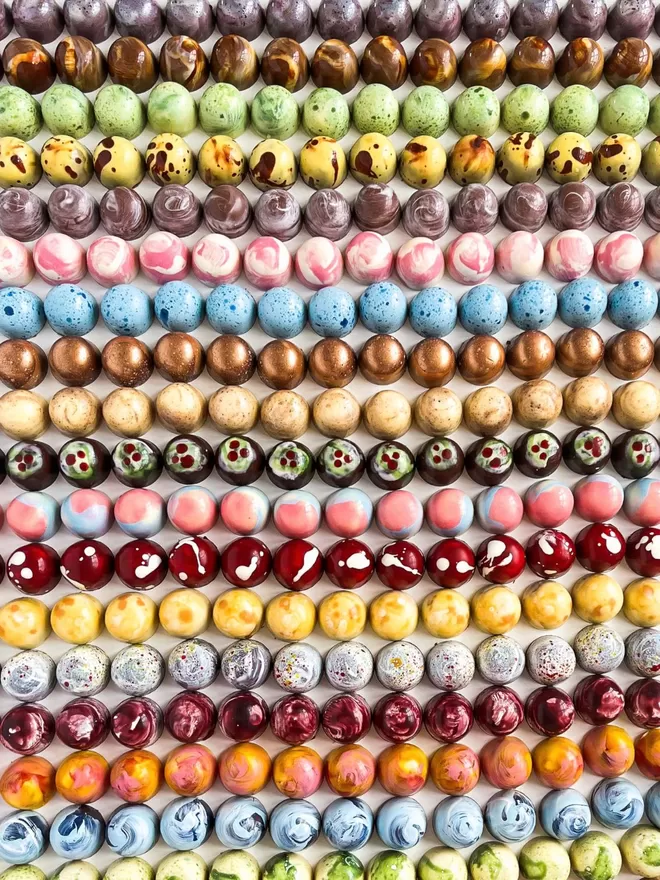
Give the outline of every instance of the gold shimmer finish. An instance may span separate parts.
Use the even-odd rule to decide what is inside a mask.
[[[311,376],[316,383],[327,388],[341,388],[349,384],[355,377],[357,370],[357,358],[353,349],[345,341],[335,338],[328,338],[318,341],[308,356],[308,367]]]
[[[512,339],[507,343],[506,352],[506,360],[508,368],[515,377],[526,381],[541,378],[549,372],[555,362],[555,346],[551,338],[541,330],[527,330]]]
[[[247,342],[238,336],[230,335],[224,335],[215,339],[208,347],[206,353],[206,364],[209,375],[217,382],[228,385],[242,385],[252,377],[255,371],[257,360],[255,352]]]
[[[441,387],[447,384],[454,377],[456,370],[456,358],[453,350],[449,344],[442,339],[436,338],[429,338],[418,342],[411,351],[408,360],[408,370],[412,379],[421,386],[428,388]]]
[[[612,375],[620,379],[630,380],[640,378],[650,369],[654,359],[654,346],[647,334],[639,330],[627,330],[617,334],[608,340],[605,351],[605,363],[607,368]]]
[[[360,352],[358,360],[359,368],[365,379],[373,384],[382,385],[392,384],[402,377],[406,368],[406,352],[400,342],[392,336],[387,334],[379,334],[372,337],[366,341]]]
[[[556,343],[556,363],[564,373],[574,378],[579,378],[588,376],[597,371],[603,362],[605,351],[604,343],[601,337],[595,330],[588,328],[574,328],[561,336]]]
[[[56,380],[64,385],[75,387],[83,387],[92,383],[97,379],[101,371],[101,355],[97,347],[83,338],[73,337],[61,337],[51,346],[48,356],[48,360],[51,371]]]
[[[278,339],[270,342],[262,349],[258,357],[257,366],[258,374],[262,382],[270,388],[277,390],[291,390],[297,387],[304,380],[307,368],[305,355],[300,348],[289,340]]]
[[[48,362],[45,354],[39,346],[27,340],[11,339],[0,344],[0,381],[11,389],[24,390],[29,390],[39,385],[45,378],[48,368]]]
[[[505,367],[505,351],[500,342],[491,335],[476,335],[465,341],[461,346],[458,352],[457,359],[458,369],[462,377],[471,384],[478,385],[485,385],[495,381],[502,375]]]
[[[205,353],[201,343],[194,337],[184,332],[172,332],[166,334],[159,339],[153,351],[154,363],[159,374],[169,381],[174,382],[191,382],[201,374],[205,363]]]
[[[150,377],[153,371],[153,359],[151,351],[147,345],[134,337],[126,336],[119,336],[110,340],[105,346],[102,353],[102,364],[106,375],[113,384],[123,387],[137,387],[145,383]]]

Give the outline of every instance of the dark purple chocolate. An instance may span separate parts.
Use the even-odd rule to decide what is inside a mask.
[[[65,0],[62,8],[67,29],[70,35],[84,37],[97,44],[107,40],[114,30],[114,15],[112,10],[105,0]]]
[[[607,8],[603,0],[570,0],[560,14],[559,23],[559,31],[567,41],[582,37],[586,37],[598,41],[604,32],[607,19]]]
[[[501,42],[509,33],[511,12],[507,0],[471,0],[463,18],[463,28],[470,41],[474,41],[487,38]]]
[[[269,0],[266,10],[266,27],[270,35],[274,38],[284,37],[294,39],[300,43],[309,38],[314,30],[315,22],[313,11],[306,0]]]
[[[49,217],[47,207],[43,200],[33,192],[22,188],[14,187],[0,192],[0,231],[4,234],[23,242],[35,240],[46,232],[49,226]]]
[[[10,7],[0,1],[0,40],[4,39],[11,32],[13,25],[13,18]]]
[[[91,235],[99,227],[100,218],[99,207],[95,199],[86,189],[72,184],[63,184],[53,190],[48,201],[48,211],[51,222],[56,231],[78,239]]]
[[[204,203],[203,210],[205,223],[211,232],[225,235],[230,238],[236,238],[241,236],[249,230],[252,224],[253,216],[252,208],[245,194],[236,187],[227,184],[223,184],[211,190]]]
[[[129,241],[135,240],[145,234],[151,224],[151,210],[140,195],[133,189],[121,186],[108,191],[104,194],[99,207],[101,223],[107,233]]]
[[[265,16],[259,0],[218,0],[216,8],[216,22],[221,35],[235,34],[241,36],[249,41],[255,40],[263,31],[265,22]]]
[[[211,5],[205,0],[168,0],[165,11],[166,25],[169,33],[175,36],[187,36],[201,43],[210,37],[215,27],[215,21]]]
[[[623,231],[634,231],[640,224],[644,214],[644,199],[638,188],[630,183],[620,182],[610,187],[600,194],[597,200],[597,207],[596,214],[598,222],[607,232]]]
[[[510,188],[500,202],[499,211],[500,220],[505,227],[511,231],[524,230],[534,232],[538,231],[544,224],[548,209],[547,199],[542,189],[533,183],[518,183]]]
[[[200,201],[189,188],[178,184],[170,184],[160,188],[153,199],[152,208],[153,220],[158,229],[170,232],[181,237],[188,236],[196,231],[202,223],[203,213]]]
[[[334,241],[339,241],[347,235],[351,227],[352,217],[351,207],[344,196],[336,190],[324,189],[315,192],[311,195],[307,203],[304,214],[304,225],[311,236],[324,236]]]
[[[274,189],[262,193],[256,203],[254,209],[254,223],[260,235],[265,236],[272,236],[282,241],[287,241],[295,237],[300,231],[302,227],[302,213],[299,203],[292,194],[285,190],[279,189]]]
[[[444,195],[435,189],[415,191],[404,207],[402,219],[403,226],[407,234],[412,237],[426,237],[434,240],[442,237],[448,229],[450,213],[448,204]]]
[[[590,186],[584,182],[565,183],[551,193],[548,206],[548,219],[555,228],[560,231],[571,229],[585,230],[592,224],[596,213],[596,198]]]
[[[357,227],[364,231],[373,231],[382,234],[386,234],[392,231],[399,225],[401,214],[400,202],[395,192],[389,185],[376,183],[372,183],[362,187],[353,203],[353,214]]]
[[[652,0],[617,0],[609,11],[607,19],[607,30],[611,37],[617,41],[631,37],[646,40],[653,26],[655,10]]]
[[[116,0],[114,10],[115,14],[117,31],[122,36],[130,36],[138,38],[147,44],[154,42],[159,39],[164,30],[165,22],[164,15],[156,0]]]
[[[462,26],[462,12],[458,0],[422,0],[415,17],[415,29],[421,39],[439,38],[451,43],[459,36]]]
[[[452,225],[460,232],[477,232],[485,234],[494,228],[498,219],[498,203],[496,195],[490,187],[477,183],[473,183],[461,188],[452,200],[450,209]]]
[[[69,701],[57,715],[56,724],[56,733],[61,742],[70,748],[84,750],[97,748],[108,736],[110,729],[110,714],[106,706],[98,700],[91,698],[80,698]]]
[[[511,20],[511,27],[516,37],[521,40],[529,36],[535,36],[550,40],[557,30],[559,18],[559,8],[557,0],[520,0],[513,12]]]
[[[58,38],[64,29],[64,19],[63,14],[56,0],[13,0],[12,9],[13,20],[16,30],[20,36],[33,39],[44,44],[50,43]]]
[[[116,740],[122,745],[130,749],[140,749],[147,748],[160,738],[163,728],[163,713],[159,705],[147,697],[140,698],[130,698],[119,704],[112,714],[111,719],[111,731]]]
[[[645,205],[644,218],[646,223],[656,232],[660,232],[660,186],[647,194],[645,201]],[[0,219],[2,215],[2,196],[0,196]]]
[[[367,11],[366,26],[372,37],[383,36],[390,36],[402,42],[411,35],[413,24],[413,12],[408,0],[373,0]]]
[[[356,42],[362,35],[364,28],[364,15],[358,0],[321,0],[317,12],[317,28],[322,40],[333,39],[338,39],[349,44]]]

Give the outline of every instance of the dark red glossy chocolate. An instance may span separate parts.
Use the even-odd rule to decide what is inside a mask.
[[[390,693],[381,698],[374,707],[373,714],[373,725],[378,734],[385,740],[392,743],[400,743],[408,741],[417,735],[421,729],[423,720],[423,714],[421,705],[412,695],[404,693]]]
[[[43,751],[51,744],[55,734],[55,721],[51,712],[41,704],[25,703],[12,707],[4,716],[0,724],[0,743],[8,749],[22,755],[33,755]]]
[[[627,537],[625,555],[627,564],[633,572],[642,577],[656,577],[660,575],[660,528],[650,527],[644,527],[637,530]]]
[[[479,546],[476,555],[476,565],[480,575],[487,581],[497,584],[509,584],[521,575],[525,567],[525,552],[521,544],[515,539],[507,535],[497,535],[486,538]]]
[[[579,717],[586,723],[592,725],[603,725],[615,721],[623,710],[625,701],[623,691],[616,682],[607,676],[599,675],[592,675],[580,680],[573,694],[573,701]]]
[[[622,560],[625,554],[625,541],[620,531],[610,523],[593,523],[582,529],[576,539],[576,555],[579,562],[584,568],[592,572],[601,573],[615,568]]]
[[[170,700],[165,709],[164,718],[165,727],[172,737],[182,743],[194,743],[208,739],[214,732],[217,722],[217,711],[213,702],[207,695],[200,692],[184,691],[177,694]]]
[[[48,545],[39,543],[34,543],[21,546],[11,554],[7,562],[7,576],[12,585],[24,594],[32,596],[40,596],[51,592],[57,585],[61,579],[60,566],[60,558],[56,551]]]
[[[338,694],[327,701],[322,711],[321,723],[326,736],[335,742],[342,744],[353,744],[368,734],[371,726],[371,710],[364,698],[357,694]]]
[[[273,558],[273,573],[278,582],[287,589],[298,591],[308,590],[317,583],[323,574],[324,562],[322,553],[314,544],[303,539],[292,539],[279,546],[276,551]]]
[[[644,678],[636,681],[627,689],[625,696],[625,707],[626,713],[631,722],[639,727],[650,729],[660,728],[660,681],[656,678]]]
[[[456,742],[464,737],[472,727],[474,719],[472,704],[463,696],[455,692],[444,692],[432,698],[426,705],[424,712],[424,724],[429,734],[440,742],[449,743]]]
[[[390,543],[381,548],[376,558],[376,573],[381,582],[390,589],[405,590],[409,589],[416,585],[423,578],[425,562],[423,553],[417,545],[409,541],[399,540]]]
[[[353,538],[347,538],[337,542],[329,548],[325,555],[325,569],[328,579],[336,586],[342,589],[358,589],[370,580],[374,573],[375,567],[374,555],[370,548],[363,542]]]
[[[426,563],[426,569],[430,579],[439,586],[446,588],[458,588],[469,582],[475,573],[476,562],[474,553],[466,543],[456,538],[449,538],[435,544],[427,554]]]
[[[87,591],[94,591],[100,589],[110,581],[114,573],[114,558],[112,552],[104,543],[94,540],[80,540],[69,547],[61,554],[60,567],[62,575],[73,585],[79,589]]]
[[[544,736],[554,736],[563,734],[572,726],[575,716],[575,709],[571,697],[559,687],[546,686],[535,689],[528,697],[525,704],[525,719],[528,725],[534,732]]]
[[[268,727],[269,715],[268,707],[262,697],[255,693],[248,691],[238,691],[230,694],[222,700],[218,707],[218,728],[223,735],[237,742],[248,742],[256,739],[262,735]]]
[[[228,582],[234,586],[246,588],[254,587],[264,582],[270,573],[272,565],[272,559],[270,551],[264,543],[256,538],[248,536],[243,536],[229,543],[222,552],[220,559],[220,567],[223,575]]]
[[[316,736],[319,729],[321,717],[318,707],[314,701],[306,695],[290,694],[277,701],[271,710],[270,725],[274,736],[291,746],[300,745],[312,739]]]
[[[508,687],[495,685],[483,690],[477,697],[474,703],[474,716],[477,723],[482,730],[495,736],[503,736],[513,733],[522,723],[524,719],[524,710],[523,703],[515,692]]]
[[[144,591],[152,589],[160,584],[165,579],[168,569],[167,555],[162,547],[154,541],[143,539],[137,539],[122,546],[115,555],[115,571],[122,582],[127,586],[135,590]]]
[[[61,742],[70,748],[83,750],[94,749],[105,741],[110,731],[110,714],[106,706],[98,700],[91,698],[79,698],[68,702],[57,715],[56,724],[56,733]]]
[[[120,744],[131,749],[142,749],[147,748],[158,740],[163,730],[163,714],[158,704],[146,697],[125,699],[113,712],[111,716],[111,732]]]
[[[543,529],[534,533],[528,540],[525,551],[527,565],[539,577],[552,579],[566,573],[572,566],[575,560],[575,545],[572,539],[563,532],[555,529]]]
[[[220,568],[220,554],[215,544],[204,536],[190,536],[182,539],[176,543],[169,553],[168,561],[169,571],[175,579],[184,586],[194,588],[206,586],[216,578]]]

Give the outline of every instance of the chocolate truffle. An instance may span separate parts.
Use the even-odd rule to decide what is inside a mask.
[[[112,81],[116,84],[122,85],[138,94],[148,91],[155,83],[158,78],[158,65],[154,54],[145,42],[133,36],[125,36],[115,40],[109,48],[107,57],[109,74]]]
[[[631,380],[639,378],[647,373],[653,363],[654,355],[654,344],[645,332],[635,329],[629,329],[621,332],[610,338],[607,343],[605,353],[605,363],[608,370],[612,375],[620,379]]]
[[[157,41],[163,32],[165,23],[163,13],[156,0],[116,0],[114,10],[117,30],[121,36],[130,36],[138,38],[148,44]]]
[[[535,36],[550,40],[557,30],[559,18],[559,9],[557,0],[520,0],[514,10],[511,20],[511,27],[516,37],[521,40],[529,36]]]
[[[660,187],[649,192],[645,199],[645,205],[644,218],[646,223],[656,232],[660,232]],[[4,194],[0,196],[0,218],[2,217],[3,199]]]
[[[259,62],[255,51],[251,44],[243,37],[236,34],[229,34],[220,38],[215,44],[211,57],[211,72],[216,82],[227,83],[242,91],[251,87],[259,77]]]
[[[604,56],[602,48],[598,42],[587,37],[575,39],[568,43],[558,60],[555,67],[555,74],[562,87],[566,88],[572,85],[582,85],[592,89],[596,87],[602,78],[604,66]]]
[[[605,29],[607,17],[607,8],[603,0],[569,0],[559,16],[559,30],[563,37],[568,41],[581,37],[587,37],[595,40],[599,40]]]
[[[206,366],[211,377],[217,382],[227,385],[242,385],[252,377],[256,368],[257,359],[254,350],[243,338],[229,334],[226,334],[215,339],[208,347],[206,353]]]
[[[185,36],[172,36],[165,42],[161,48],[159,59],[159,67],[161,76],[164,81],[175,82],[183,86],[189,91],[195,91],[203,86],[207,82],[209,73],[209,64],[205,52],[199,43],[190,37]]]
[[[107,377],[112,383],[121,387],[137,387],[145,383],[150,377],[153,371],[153,357],[150,349],[145,343],[135,337],[125,336],[119,336],[111,339],[104,347],[102,353],[102,365]]]
[[[611,443],[607,433],[596,427],[578,427],[569,433],[563,440],[563,459],[568,468],[575,473],[585,476],[597,473],[607,465],[611,455]]]
[[[460,347],[457,353],[457,367],[462,377],[471,384],[478,385],[485,385],[496,381],[502,373],[506,363],[504,347],[495,337],[484,334],[470,336]]]
[[[486,234],[495,227],[498,217],[498,203],[496,195],[491,188],[482,184],[474,183],[461,188],[452,200],[450,209],[452,225],[460,232],[476,232]]]
[[[265,21],[265,16],[259,0],[219,0],[216,7],[216,20],[218,29],[222,35],[236,34],[250,41],[254,40],[263,32]]]
[[[84,338],[74,337],[59,337],[51,347],[47,357],[51,371],[56,380],[64,385],[72,387],[83,387],[92,383],[97,379],[101,371],[101,355],[97,347]]]
[[[205,353],[201,343],[194,337],[184,332],[171,332],[160,337],[153,351],[154,364],[158,373],[170,382],[191,382],[201,374],[205,363]]]
[[[378,83],[394,90],[398,89],[406,80],[408,72],[408,63],[404,48],[398,40],[390,36],[382,35],[374,38],[366,45],[360,64],[360,70],[363,80],[368,84]],[[452,55],[454,51],[446,44]]]
[[[261,349],[257,361],[257,371],[262,382],[270,388],[278,390],[291,390],[297,387],[304,380],[307,368],[305,355],[301,349],[291,341],[283,339],[277,339],[268,343]]]
[[[153,199],[152,208],[153,220],[158,229],[170,232],[181,237],[188,236],[198,229],[202,221],[202,207],[199,201],[192,191],[186,187],[178,184],[170,184],[160,188]]]
[[[597,219],[602,228],[609,232],[614,232],[619,230],[632,231],[638,227],[642,220],[644,212],[644,199],[638,188],[632,184],[621,182],[608,188],[598,196],[596,213]]]
[[[236,238],[241,236],[249,230],[253,218],[251,205],[243,192],[236,187],[227,184],[223,184],[211,190],[204,202],[203,211],[205,223],[211,232],[225,235],[230,238]]]
[[[555,345],[547,334],[539,330],[527,330],[507,342],[506,351],[506,360],[509,370],[518,378],[527,381],[541,378],[548,373],[554,364],[555,356]]]
[[[328,485],[337,488],[346,488],[353,485],[361,479],[365,470],[365,458],[360,448],[348,439],[338,438],[329,441],[321,448],[316,457],[316,470],[321,480]]]
[[[640,479],[649,475],[660,462],[660,446],[655,436],[645,431],[629,431],[615,437],[612,446],[612,464],[619,475],[627,479]]]
[[[53,190],[48,201],[48,211],[51,222],[56,231],[78,239],[91,235],[99,225],[100,219],[99,207],[94,197],[84,188],[71,184],[62,184]]]
[[[561,463],[562,457],[562,445],[558,438],[550,432],[542,430],[532,430],[520,436],[515,443],[513,451],[514,462],[519,471],[525,476],[532,478],[549,477],[557,470]]]
[[[306,0],[269,0],[266,10],[266,27],[269,33],[273,38],[284,37],[294,38],[303,43],[313,33],[315,21],[312,10]]]
[[[598,370],[603,361],[605,349],[603,340],[598,332],[590,328],[573,328],[558,339],[556,345],[556,363],[562,371],[573,378],[580,378],[590,375]]]
[[[311,63],[311,76],[314,83],[318,88],[332,88],[344,95],[349,92],[358,84],[360,74],[357,57],[353,49],[346,43],[341,40],[333,39],[324,41],[317,47]]]
[[[68,31],[72,36],[83,37],[95,44],[102,43],[111,35],[114,28],[114,17],[113,10],[105,0],[64,0],[63,7],[64,20]]]
[[[416,465],[419,476],[426,482],[435,486],[447,486],[456,481],[463,472],[464,464],[464,455],[459,445],[449,438],[436,437],[428,440],[419,450],[416,457]]]
[[[43,200],[33,192],[23,188],[13,187],[0,192],[0,230],[4,234],[23,242],[35,240],[45,233],[49,226],[49,219],[47,207]]]
[[[357,357],[351,346],[342,339],[334,338],[328,338],[320,341],[314,346],[309,355],[308,362],[309,373],[316,383],[327,388],[342,388],[351,382],[357,373]]]
[[[415,28],[421,39],[436,38],[444,39],[448,42],[453,42],[459,36],[462,26],[462,12],[458,0],[422,0],[417,10],[415,18]]]
[[[592,223],[596,213],[596,198],[590,186],[584,182],[564,183],[552,192],[548,204],[548,219],[557,230],[562,231],[569,229],[586,230]]]
[[[456,370],[456,359],[453,349],[445,340],[437,338],[426,338],[416,344],[410,353],[408,360],[408,370],[412,379],[421,386],[428,388],[442,387],[452,379]]]
[[[412,33],[413,15],[409,0],[372,0],[367,12],[366,21],[367,31],[374,37],[381,35],[389,36],[401,41],[405,40]]]
[[[336,190],[324,189],[315,192],[311,195],[305,208],[304,217],[305,227],[310,235],[327,237],[333,241],[339,241],[347,235],[350,229],[352,221],[352,213],[351,208],[345,197]]]
[[[207,40],[214,31],[215,23],[212,9],[207,0],[168,0],[165,10],[166,26],[171,35],[185,35],[200,42]]]
[[[523,230],[533,232],[538,231],[544,224],[548,209],[547,199],[545,194],[540,187],[532,183],[518,183],[511,187],[506,193],[501,201],[499,208],[500,220],[505,227],[512,231]]]
[[[101,222],[107,233],[128,241],[142,237],[151,225],[151,212],[141,195],[131,188],[121,186],[107,191],[103,196],[99,207]]]
[[[463,28],[469,40],[473,41],[488,37],[500,42],[507,36],[510,26],[510,8],[507,0],[471,0],[463,18]]]
[[[100,88],[107,78],[107,64],[104,56],[98,47],[93,41],[84,36],[67,36],[58,43],[55,55],[55,63],[58,74],[62,82],[75,87],[84,92],[94,91]],[[102,5],[107,8],[104,0]],[[81,1],[86,4],[87,0]]]
[[[287,241],[295,237],[300,231],[302,227],[302,212],[299,204],[295,197],[287,191],[282,189],[274,189],[263,192],[259,197],[254,208],[254,223],[260,235],[274,237],[282,241]]]
[[[465,454],[465,469],[472,480],[480,485],[487,486],[499,485],[507,480],[513,468],[513,454],[511,448],[505,441],[498,438],[488,437],[489,438],[478,439],[469,446]]]
[[[48,368],[46,355],[40,347],[28,340],[11,339],[0,343],[0,380],[8,387],[14,389],[29,390],[39,385],[46,376]]]
[[[358,360],[359,369],[366,380],[374,384],[383,385],[392,384],[402,377],[406,368],[406,352],[399,340],[388,334],[379,334],[369,338],[362,347]]]
[[[436,189],[417,190],[408,200],[403,211],[402,220],[403,226],[407,234],[412,237],[426,237],[435,240],[443,236],[449,227],[449,207],[445,196]]]
[[[652,0],[618,0],[610,8],[607,19],[607,29],[611,37],[617,41],[631,37],[646,40],[651,31],[653,25],[655,10]]]
[[[12,7],[13,22],[16,30],[21,37],[31,38],[46,44],[51,43],[61,35],[64,25],[64,20],[62,12],[56,0],[13,0]]]
[[[400,221],[401,211],[399,200],[395,192],[390,186],[385,184],[374,183],[361,187],[353,205],[353,214],[357,227],[364,231],[373,231],[382,234],[387,234],[397,227]]]

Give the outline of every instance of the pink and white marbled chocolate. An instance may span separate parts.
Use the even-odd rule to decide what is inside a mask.
[[[170,281],[183,280],[187,275],[190,263],[190,253],[186,244],[179,238],[171,233],[164,231],[159,231],[151,234],[140,244],[139,255],[140,265],[145,275],[152,280],[160,284]]]
[[[605,236],[596,244],[594,262],[595,268],[600,277],[605,281],[616,284],[633,278],[640,270],[644,256],[644,249],[641,241],[634,233],[623,231],[618,231]]]
[[[307,288],[315,290],[328,286],[335,286],[342,280],[344,265],[341,252],[335,243],[329,239],[322,237],[313,237],[306,241],[298,248],[294,262],[296,275],[299,281]]]
[[[292,275],[292,258],[286,246],[276,238],[268,236],[262,236],[249,243],[244,253],[243,262],[244,272],[249,282],[261,290],[267,290],[271,288],[286,285]]]
[[[468,232],[460,235],[452,241],[447,249],[446,258],[447,269],[451,277],[459,283],[472,286],[487,280],[494,268],[495,257],[493,245],[482,233],[474,232]]]
[[[586,233],[580,230],[570,229],[557,234],[546,244],[545,253],[545,266],[550,275],[560,281],[569,282],[587,275],[591,268],[594,260],[594,247],[592,241]]]
[[[500,276],[508,282],[517,284],[537,278],[543,269],[544,257],[544,248],[539,238],[533,233],[525,231],[515,231],[506,236],[496,247],[495,256],[496,270]]]
[[[644,244],[644,255],[643,264],[645,270],[653,279],[660,280],[660,232],[647,238]]]
[[[137,254],[133,246],[121,238],[114,236],[103,236],[92,242],[87,251],[87,267],[90,274],[100,285],[107,286],[131,283],[137,276],[139,269]]]
[[[192,251],[192,271],[198,279],[209,286],[214,286],[224,283],[234,283],[240,275],[242,270],[242,261],[240,252],[235,242],[224,235],[213,233],[205,236],[196,243]]]
[[[423,237],[417,237],[409,240],[399,249],[396,259],[396,270],[401,280],[407,287],[417,290],[436,285],[444,275],[445,262],[443,252],[439,242]]]
[[[388,279],[392,273],[394,262],[394,256],[388,241],[379,233],[368,231],[359,233],[351,239],[346,248],[344,255],[346,268],[352,279],[359,283],[370,284]]]
[[[38,274],[46,281],[56,283],[77,283],[86,275],[86,265],[85,250],[79,242],[68,236],[61,233],[51,232],[44,235],[35,244],[33,250],[33,261]]]
[[[26,285],[34,278],[35,268],[31,253],[24,244],[8,236],[0,236],[0,285],[21,287]]]

